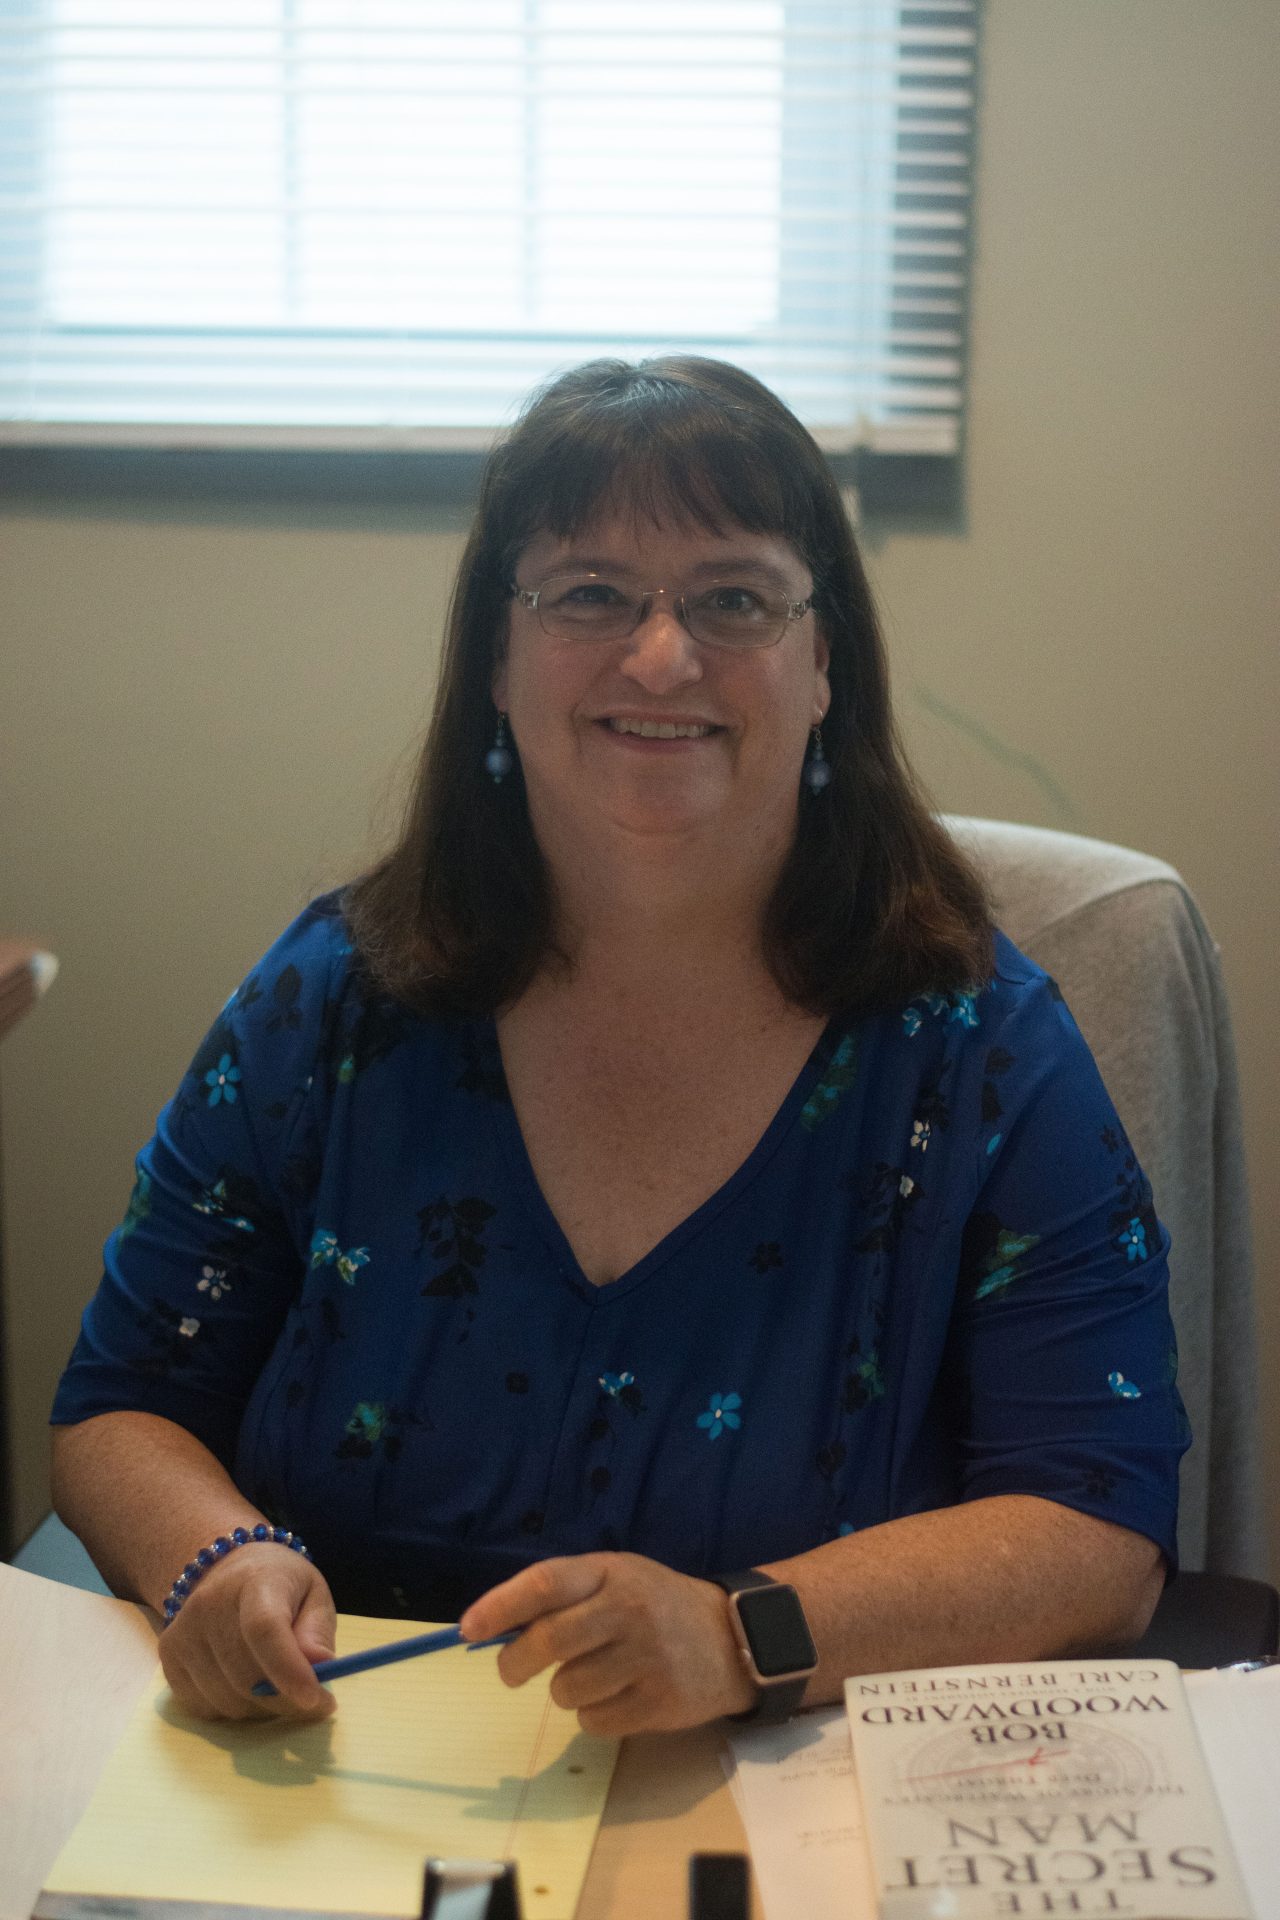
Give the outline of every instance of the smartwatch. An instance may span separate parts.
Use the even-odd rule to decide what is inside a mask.
[[[745,1668],[759,1691],[754,1707],[731,1717],[737,1721],[779,1722],[788,1718],[800,1704],[808,1678],[817,1670],[817,1654],[797,1591],[793,1586],[776,1581],[756,1568],[727,1574],[708,1576],[729,1596],[730,1618]]]

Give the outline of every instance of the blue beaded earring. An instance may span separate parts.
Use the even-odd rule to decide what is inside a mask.
[[[484,766],[496,784],[500,784],[502,780],[514,767],[514,756],[506,741],[506,713],[499,712],[496,734],[493,744],[484,756]]]
[[[810,746],[803,766],[802,778],[809,791],[815,795],[822,792],[831,781],[831,768],[825,757],[821,735],[820,727],[815,725],[812,730]]]

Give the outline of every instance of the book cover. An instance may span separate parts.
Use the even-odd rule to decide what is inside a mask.
[[[994,1920],[998,1916],[1125,1916],[1127,1920],[1253,1920],[1176,1666],[1164,1661],[1098,1663],[1066,1659],[1044,1664],[944,1668],[860,1677],[846,1681],[846,1700],[858,1786],[885,1920]]]

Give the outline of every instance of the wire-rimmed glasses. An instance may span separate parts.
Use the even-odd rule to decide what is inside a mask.
[[[536,614],[544,632],[554,640],[611,641],[629,637],[647,617],[654,599],[668,588],[640,589],[621,577],[612,578],[597,572],[581,570],[552,573],[535,588],[523,588],[512,582],[509,591],[517,602]],[[790,622],[803,618],[812,607],[812,597],[792,602],[781,589],[724,580],[670,598],[673,613],[697,643],[732,650],[750,650],[777,645]]]

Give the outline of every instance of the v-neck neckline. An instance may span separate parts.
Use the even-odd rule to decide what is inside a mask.
[[[607,1282],[595,1283],[587,1275],[538,1181],[511,1094],[491,1107],[492,1121],[515,1189],[565,1281],[578,1293],[601,1306],[629,1294],[647,1281],[722,1212],[757,1178],[794,1126],[817,1082],[831,1061],[847,1024],[833,1017],[819,1035],[801,1069],[753,1148],[734,1171],[700,1204],[625,1271]],[[501,1069],[501,1053],[495,1020],[483,1022],[486,1045]]]

